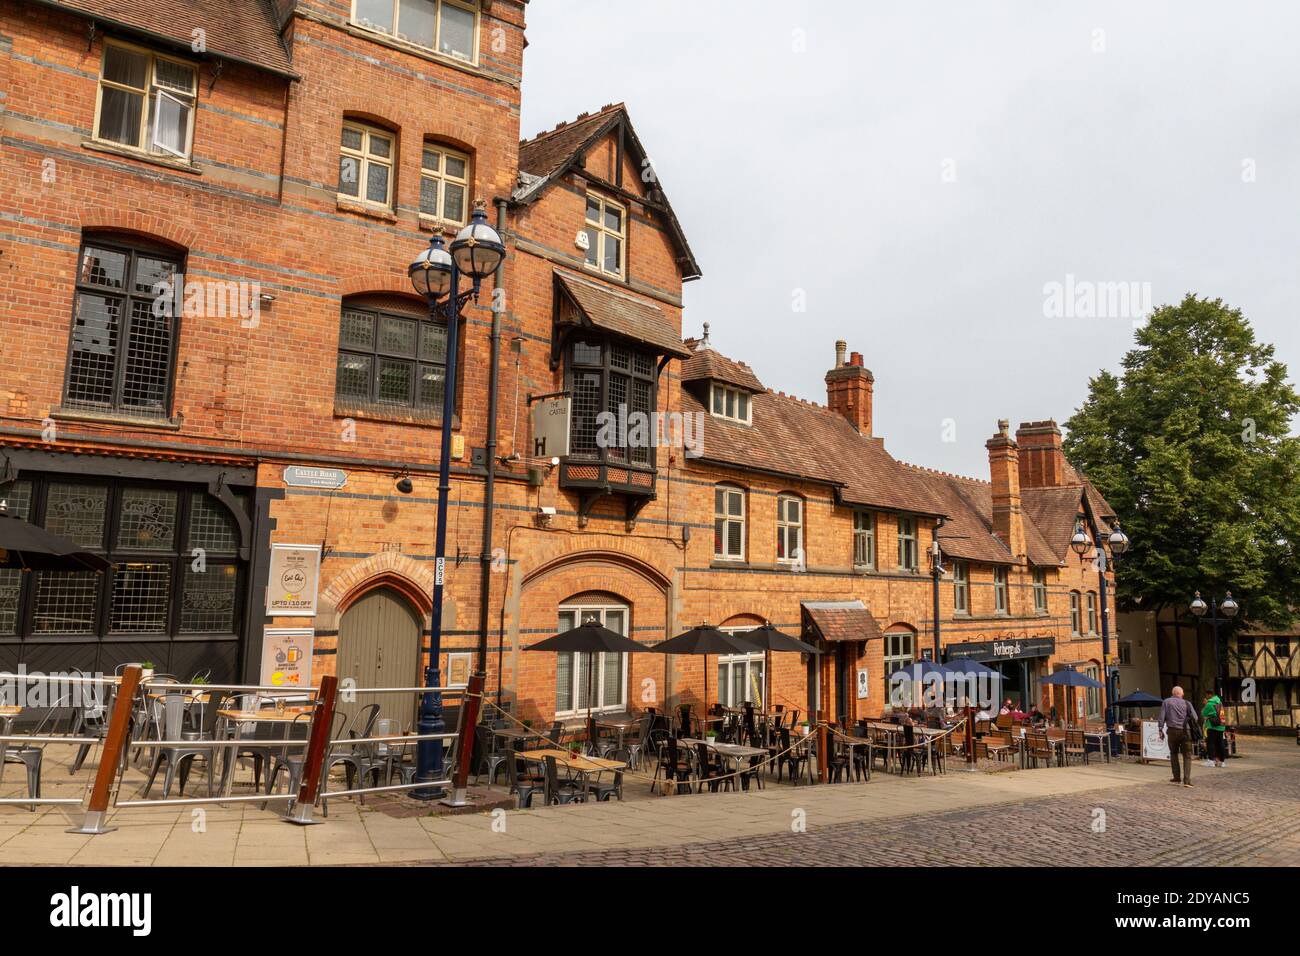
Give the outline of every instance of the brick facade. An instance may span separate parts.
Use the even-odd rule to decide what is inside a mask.
[[[486,200],[508,246],[500,295],[490,279],[463,315],[450,512],[442,651],[475,651],[486,619],[488,683],[526,717],[548,721],[556,711],[556,657],[523,649],[555,630],[560,606],[576,603],[626,607],[629,636],[650,646],[702,621],[733,628],[766,622],[804,634],[803,602],[862,601],[884,632],[911,632],[916,654],[931,645],[931,582],[925,555],[941,515],[975,523],[986,560],[970,560],[970,611],[955,613],[951,576],[941,583],[943,643],[1053,635],[1056,651],[1035,665],[1101,663],[1100,639],[1071,633],[1070,592],[1096,592],[1097,573],[1067,550],[1059,531],[1100,498],[1059,457],[1059,432],[1043,421],[990,440],[992,486],[889,462],[888,481],[909,506],[867,508],[876,517],[876,566],[854,566],[854,489],[878,473],[839,478],[810,466],[754,467],[759,458],[694,457],[680,447],[655,447],[647,470],[654,494],[598,494],[532,456],[529,396],[571,388],[566,348],[584,336],[605,335],[587,315],[571,330],[557,320],[557,274],[597,285],[612,314],[653,315],[681,341],[681,286],[700,271],[622,105],[609,106],[520,143],[519,114],[526,3],[496,0],[479,5],[477,62],[470,65],[354,25],[348,0],[279,3],[267,29],[281,47],[258,62],[193,51],[160,20],[147,34],[40,3],[15,2],[0,9],[0,57],[4,58],[0,215],[0,305],[6,317],[0,446],[19,478],[37,488],[86,480],[205,491],[240,512],[239,598],[234,630],[223,643],[148,628],[124,636],[108,624],[69,643],[32,633],[34,587],[25,581],[15,593],[19,622],[0,642],[0,662],[107,668],[144,655],[182,676],[207,666],[220,676],[257,680],[263,627],[314,626],[316,675],[333,672],[347,609],[371,589],[384,586],[420,616],[429,635],[440,427],[431,417],[349,405],[336,395],[341,309],[359,303],[418,315],[403,268],[436,230],[456,229],[420,216],[422,144],[439,144],[469,157],[469,196]],[[183,316],[177,324],[170,407],[157,419],[71,408],[65,398],[79,248],[95,238],[171,250],[192,280],[260,284],[261,317],[251,326],[235,317]],[[192,154],[183,161],[114,148],[96,138],[96,106],[106,44],[118,41],[193,64],[197,73]],[[791,654],[772,655],[772,702],[838,716],[878,714],[884,701],[882,640],[828,648],[818,667]],[[886,455],[871,425],[872,377],[858,352],[846,361],[842,344],[827,378],[827,407],[764,391],[753,396],[756,431],[785,415],[802,414],[832,430],[847,419],[866,459]],[[635,708],[689,702],[718,699],[718,660],[642,654],[629,662],[625,698]],[[318,615],[311,621],[264,616],[267,555],[272,542],[322,545]],[[363,123],[391,139],[391,202],[383,208],[342,197],[337,186],[343,122]],[[580,241],[592,195],[623,211],[619,275],[588,267]],[[710,380],[683,380],[686,347],[656,351],[658,412],[698,412]],[[739,560],[717,560],[713,542],[715,487],[721,482],[744,490],[746,550]],[[493,316],[501,326],[492,552],[482,551]],[[802,503],[801,561],[777,561],[777,501],[785,494]],[[346,470],[339,490],[288,487],[283,478],[289,464]],[[869,697],[836,699],[836,668],[868,670]],[[897,567],[899,514],[915,519],[917,570]],[[993,567],[1008,568],[1009,609],[994,610]],[[1046,573],[1046,611],[1034,610],[1033,570]],[[394,489],[400,476],[411,476],[411,494]],[[247,17],[272,16],[250,0]],[[706,447],[717,423],[705,417]]]

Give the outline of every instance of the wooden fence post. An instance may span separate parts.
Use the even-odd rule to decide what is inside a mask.
[[[66,830],[71,833],[98,834],[117,829],[104,825],[113,781],[121,762],[129,733],[134,697],[141,681],[142,669],[137,663],[124,668],[102,749],[96,777],[81,825]]]

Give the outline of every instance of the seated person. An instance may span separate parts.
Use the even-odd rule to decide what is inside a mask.
[[[1009,698],[1004,701],[998,715],[1012,715],[1015,709],[1010,698]]]

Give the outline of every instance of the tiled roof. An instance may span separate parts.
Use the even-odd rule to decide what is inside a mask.
[[[622,103],[608,105],[594,113],[582,115],[576,120],[561,124],[552,130],[540,133],[532,139],[521,142],[519,148],[519,168],[535,176],[547,177],[563,165],[618,111],[624,109]]]
[[[650,302],[557,269],[554,274],[558,285],[568,294],[588,322],[594,327],[655,346],[661,353],[687,359],[691,354],[684,346],[678,332],[664,312]]]
[[[956,558],[989,563],[1013,563],[1013,558],[1008,547],[993,533],[992,510],[992,491],[989,483],[970,478],[942,473],[908,465],[908,469],[914,477],[927,485],[932,496],[943,504],[943,513],[949,518],[938,534],[945,555]],[[1027,558],[1031,564],[1041,566],[1057,566],[1061,561],[1025,510],[1022,497],[1022,512]]]
[[[271,8],[262,0],[40,0],[45,4],[95,19],[103,24],[112,24],[168,39],[187,48],[192,46],[195,29],[203,29],[208,54],[244,63],[285,75],[294,76],[291,61],[272,16]]]
[[[1059,561],[1067,558],[1070,552],[1070,543],[1081,506],[1083,488],[1078,485],[1058,487],[1028,488],[1021,490],[1022,510],[1024,514],[1040,532],[1047,546]]]
[[[913,480],[907,469],[885,451],[881,440],[861,436],[843,416],[825,407],[769,391],[754,394],[751,404],[752,425],[745,425],[709,415],[696,396],[682,390],[683,413],[705,413],[701,459],[738,468],[753,468],[838,486],[845,503],[929,515],[942,513],[923,483]]]
[[[802,609],[818,634],[824,640],[830,642],[883,639],[883,633],[869,610],[859,601],[839,602],[806,602],[802,604]]]
[[[765,389],[748,365],[727,358],[707,345],[702,347],[696,347],[691,357],[682,363],[681,374],[682,381],[714,380],[753,392],[761,392]]]

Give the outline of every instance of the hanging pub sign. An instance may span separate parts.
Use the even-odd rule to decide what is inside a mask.
[[[533,457],[540,458],[565,457],[570,453],[570,421],[571,403],[569,397],[553,397],[538,401],[533,410]]]
[[[271,616],[290,617],[314,617],[316,612],[321,550],[320,545],[297,545],[273,543],[271,547],[270,566],[267,587],[267,614]]]
[[[1031,636],[996,640],[984,642],[972,642],[951,645],[943,649],[949,662],[956,659],[970,659],[981,661],[1017,660],[1050,656],[1055,650],[1055,638],[1051,636]]]
[[[314,630],[310,628],[265,628],[262,648],[261,671],[260,683],[265,686],[307,689],[312,686],[312,671]]]

